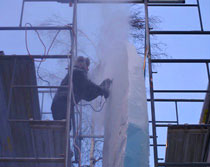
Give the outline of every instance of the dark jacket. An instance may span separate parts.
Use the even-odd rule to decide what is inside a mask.
[[[73,90],[76,103],[83,99],[83,100],[90,101],[101,95],[101,97],[104,93],[104,90],[99,86],[90,81],[87,76],[87,72],[85,70],[75,67],[74,66],[73,75],[73,80],[72,78],[73,86]],[[68,88],[60,87],[57,91],[53,99],[52,105],[51,108],[54,121],[55,120],[67,119],[66,118],[67,104]],[[67,73],[67,74],[61,83],[61,86],[68,86],[69,80],[69,73]],[[73,109],[74,105],[73,98],[71,98],[71,106]]]

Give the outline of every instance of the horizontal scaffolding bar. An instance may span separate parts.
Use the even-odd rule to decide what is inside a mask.
[[[206,100],[202,99],[154,99],[154,101],[159,102],[203,102]],[[148,99],[146,100],[149,102],[152,100]]]
[[[5,56],[0,56],[0,59],[9,58],[15,58],[19,59],[17,58],[26,59],[30,58],[39,59],[64,59],[71,58],[71,55],[29,55],[31,56],[27,55],[3,55]]]
[[[156,127],[168,127],[181,128],[194,127],[201,128],[205,128],[210,127],[210,124],[181,124],[177,125],[169,124],[156,124]]]
[[[53,26],[49,27],[48,25],[48,27],[46,26],[42,27],[44,26],[36,26],[32,27],[0,27],[0,31],[10,31],[25,30],[70,30],[73,28],[69,26]]]
[[[144,3],[144,0],[139,1],[141,0],[102,0],[104,1],[100,0],[91,0],[88,2],[88,0],[78,0],[78,3],[140,3]],[[149,0],[148,3],[169,3],[173,4],[171,3],[175,4],[180,3],[184,3],[184,0],[182,1],[178,1],[180,2],[176,1],[176,3],[174,0],[173,2],[169,0],[170,1],[162,0],[164,1],[156,0],[158,1],[153,0],[151,1]]]
[[[174,166],[210,166],[210,163],[204,162],[169,162],[165,163],[158,163],[158,165],[159,167]]]
[[[150,139],[154,138],[151,134],[149,137],[150,138],[152,138]],[[156,138],[158,137],[157,135]]]
[[[165,144],[157,144],[158,147],[165,147],[167,145]],[[149,145],[152,147],[155,145],[151,144]]]
[[[68,86],[44,86],[30,85],[15,85],[11,87],[16,88],[68,88]]]
[[[149,32],[151,33],[149,34],[154,35],[210,35],[210,31],[155,31],[153,30]]]
[[[154,90],[154,93],[210,93],[210,90]]]
[[[144,0],[78,0],[77,3],[144,3]],[[183,3],[186,1],[184,0],[177,0],[173,1],[169,0],[168,1],[164,0],[163,1],[157,0],[158,1],[152,0],[153,1],[149,0],[148,3],[170,3],[172,4]],[[25,2],[53,2],[68,3],[72,1],[68,0],[25,0]]]
[[[78,0],[77,3],[143,3],[143,0],[139,1],[141,0]],[[25,2],[57,2],[64,3],[68,3],[71,1],[69,0],[25,0]]]
[[[104,138],[104,136],[102,135],[81,135],[78,137],[83,138]],[[74,136],[69,136],[72,137]]]
[[[55,90],[50,90],[52,91],[48,90],[38,90],[38,93],[55,93],[57,91]]]
[[[155,121],[155,123],[177,123],[177,121]],[[149,121],[149,123],[152,123],[152,121]]]
[[[48,163],[52,162],[50,163],[56,163],[54,162],[59,163],[64,162],[64,158],[55,158],[57,157],[53,158],[55,157],[46,158],[42,158],[26,157],[0,157],[0,162],[37,162],[44,163]]]
[[[196,7],[199,5],[195,4],[161,4],[157,3],[159,4],[151,3],[149,4],[148,5],[148,6],[152,6],[163,7]]]
[[[173,125],[171,124],[157,124],[154,126],[159,127],[168,127]]]
[[[151,62],[154,63],[210,63],[210,59],[152,59]]]

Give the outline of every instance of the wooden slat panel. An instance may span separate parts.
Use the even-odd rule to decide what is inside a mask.
[[[0,118],[4,118],[4,124],[7,123],[7,127],[3,132],[8,132],[13,141],[12,147],[15,154],[6,154],[6,149],[0,150],[0,156],[15,157],[31,157],[48,158],[53,157],[62,158],[64,157],[65,133],[65,121],[40,121],[40,114],[38,92],[36,88],[18,88],[13,91],[11,110],[10,114],[6,111],[2,112],[0,109]],[[35,69],[33,61],[29,58],[30,59],[24,59],[18,58],[16,67],[15,80],[14,84],[21,85],[37,85]],[[0,57],[0,82],[3,91],[0,91],[0,96],[5,102],[4,109],[7,109],[7,105],[9,100],[9,92],[11,83],[12,71],[14,63],[14,57],[9,58],[4,56],[5,57]],[[0,165],[8,166],[25,167],[44,166],[59,167],[63,166],[63,163],[43,163],[25,162],[11,163],[1,163]],[[33,129],[33,126],[43,126],[44,128]],[[2,142],[2,138],[0,138],[0,147]],[[2,122],[0,122],[0,127],[2,127]],[[56,126],[55,130],[51,127]],[[2,132],[0,130],[0,137]],[[48,125],[50,128],[47,129]],[[2,116],[4,112],[4,117]],[[34,120],[29,120],[32,118]],[[7,122],[8,119],[10,123]]]
[[[204,127],[197,127],[197,128],[194,126],[190,127],[190,125],[186,125],[188,126],[180,126],[172,127],[172,126],[168,128],[167,144],[165,161],[168,162],[202,162],[203,160],[203,152],[207,135],[208,129]]]
[[[11,101],[11,107],[9,112],[7,108],[9,101],[9,97],[13,71],[15,59],[4,56],[0,57],[0,58],[0,76],[2,83],[3,87],[3,91],[1,91],[4,95],[6,109],[5,113],[9,116],[6,118],[6,122],[9,118],[18,119],[26,119],[26,120],[31,118],[40,120],[40,115],[39,104],[38,93],[37,89],[13,89]],[[11,133],[12,141],[13,141],[12,148],[15,153],[11,156],[22,157],[34,156],[32,147],[32,141],[30,128],[28,123],[24,124],[21,124],[13,122],[9,124],[10,128],[7,128],[7,132]],[[29,59],[16,59],[16,66],[15,71],[14,84],[20,84],[37,85],[34,63],[32,59],[28,58]],[[33,165],[30,163],[20,166],[28,166]]]

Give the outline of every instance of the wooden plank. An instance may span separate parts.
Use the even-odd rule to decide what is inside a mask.
[[[38,92],[35,88],[32,93],[30,90],[20,90],[14,89],[12,94],[10,111],[6,110],[7,111],[3,111],[9,116],[6,118],[6,122],[9,118],[20,119],[28,119],[32,117],[34,119],[40,119],[39,102],[38,96]],[[31,147],[32,141],[29,124],[17,124],[13,122],[9,124],[10,128],[6,130],[11,133],[13,143],[12,146],[15,156],[25,157],[28,156],[33,156],[33,150]],[[20,84],[36,84],[36,78],[33,60],[29,58],[26,60],[18,59],[17,62],[15,72],[14,82]],[[14,64],[14,58],[6,58],[3,55],[0,59],[0,76],[3,87],[3,91],[0,91],[1,94],[5,94],[4,99],[6,103],[6,107],[8,105],[9,101],[10,88],[12,79],[12,75]],[[25,164],[21,167],[30,167],[30,163]],[[33,97],[33,102],[31,101],[31,97]],[[1,127],[1,121],[0,124]],[[2,151],[5,152],[5,150]],[[1,142],[1,137],[0,140]]]
[[[24,88],[18,89],[14,88],[12,100],[11,110],[10,115],[7,110],[7,115],[9,115],[9,127],[6,131],[10,132],[12,138],[14,142],[13,144],[14,152],[13,156],[17,158],[8,157],[0,159],[0,166],[5,165],[4,167],[17,166],[26,167],[43,166],[60,167],[64,165],[62,160],[64,159],[65,129],[66,120],[58,121],[42,121],[40,116],[39,101],[37,88]],[[25,59],[18,58],[17,62],[17,66],[15,78],[15,84],[22,85],[37,85],[36,80],[36,74],[34,65],[33,61],[29,58],[23,58]],[[11,82],[12,70],[14,58],[4,58],[0,57],[0,80],[4,91],[0,91],[0,95],[5,94],[3,98],[4,98],[6,104],[3,106],[7,106],[9,99],[9,93]],[[4,152],[5,154],[5,149],[0,153],[0,157],[8,155],[1,153]],[[56,157],[58,161],[55,161],[52,165],[53,160],[51,160]],[[32,140],[32,128],[34,129],[33,132],[34,140]],[[2,127],[2,122],[0,122],[0,127]],[[5,118],[6,122],[7,122],[8,118]],[[0,145],[2,140],[0,137]],[[15,161],[17,163],[11,163]],[[37,159],[35,158],[40,157]]]
[[[168,162],[202,162],[203,160],[203,152],[208,131],[207,127],[198,127],[192,126],[191,128],[189,124],[186,129],[186,126],[181,126],[182,128],[176,125],[176,127],[169,127],[168,130],[167,141],[166,154],[165,161]]]

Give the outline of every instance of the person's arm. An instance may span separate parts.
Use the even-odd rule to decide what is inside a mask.
[[[79,95],[80,93],[81,99],[88,101],[90,101],[98,97],[98,96],[102,96],[106,94],[107,93],[106,90],[105,90],[88,79],[86,74],[85,73],[81,71],[77,71],[76,73],[75,71],[74,78],[74,87],[78,92]],[[76,89],[75,87],[76,85]]]
[[[84,93],[84,100],[89,101],[90,101],[98,97],[99,96],[103,96],[105,92],[104,88],[103,90],[102,88],[91,81],[89,80],[87,80],[86,83],[86,91]]]

